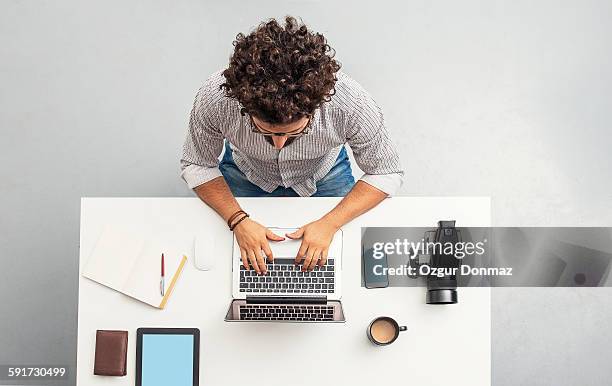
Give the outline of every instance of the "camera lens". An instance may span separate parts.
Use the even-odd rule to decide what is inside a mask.
[[[426,296],[426,304],[456,304],[458,301],[457,291],[454,289],[439,289],[437,290],[428,290]]]

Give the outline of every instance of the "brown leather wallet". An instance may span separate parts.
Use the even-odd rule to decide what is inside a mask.
[[[94,372],[95,375],[117,376],[125,376],[127,372],[126,370],[127,354],[128,332],[124,331],[96,330],[96,344],[95,351]]]

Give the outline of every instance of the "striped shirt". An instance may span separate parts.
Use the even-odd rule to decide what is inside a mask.
[[[263,136],[253,132],[248,117],[240,114],[240,104],[236,99],[226,97],[219,87],[225,79],[220,71],[210,76],[197,93],[191,115],[181,161],[181,176],[191,189],[222,175],[218,166],[225,139],[229,142],[233,153],[234,162],[250,181],[269,193],[279,187],[291,188],[301,196],[310,196],[316,192],[316,182],[321,179],[330,171],[342,147],[347,143],[352,149],[356,162],[364,173],[361,180],[390,195],[395,193],[402,184],[403,172],[397,150],[391,140],[385,125],[381,109],[361,85],[342,72],[337,73],[336,92],[329,102],[325,102],[314,112],[308,133],[296,139],[290,144],[277,151]]]

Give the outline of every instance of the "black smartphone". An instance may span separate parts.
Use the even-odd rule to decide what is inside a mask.
[[[378,252],[375,256],[373,248],[368,248],[363,250],[362,251],[362,259],[363,275],[366,288],[370,289],[373,288],[385,288],[389,286],[389,281],[386,270],[388,267],[387,255],[383,252]]]

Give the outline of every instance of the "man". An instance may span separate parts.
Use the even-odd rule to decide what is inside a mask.
[[[285,238],[275,234],[243,211],[234,197],[327,196],[345,196],[335,208],[316,221],[305,225],[285,237],[302,240],[295,264],[303,264],[302,270],[313,270],[317,264],[324,266],[332,237],[340,227],[378,204],[401,186],[403,174],[398,154],[388,135],[381,110],[366,91],[357,83],[343,73],[323,35],[311,31],[292,17],[287,17],[283,26],[273,19],[260,25],[248,35],[238,34],[234,43],[234,51],[228,68],[212,75],[203,85],[195,99],[181,161],[182,177],[201,199],[227,221],[240,247],[243,265],[248,269],[251,265],[259,275],[267,272],[264,254],[271,262],[273,258],[268,241],[281,241]],[[344,144],[351,147],[357,163],[366,174],[355,184]],[[225,143],[225,152],[220,164],[219,159]]]

